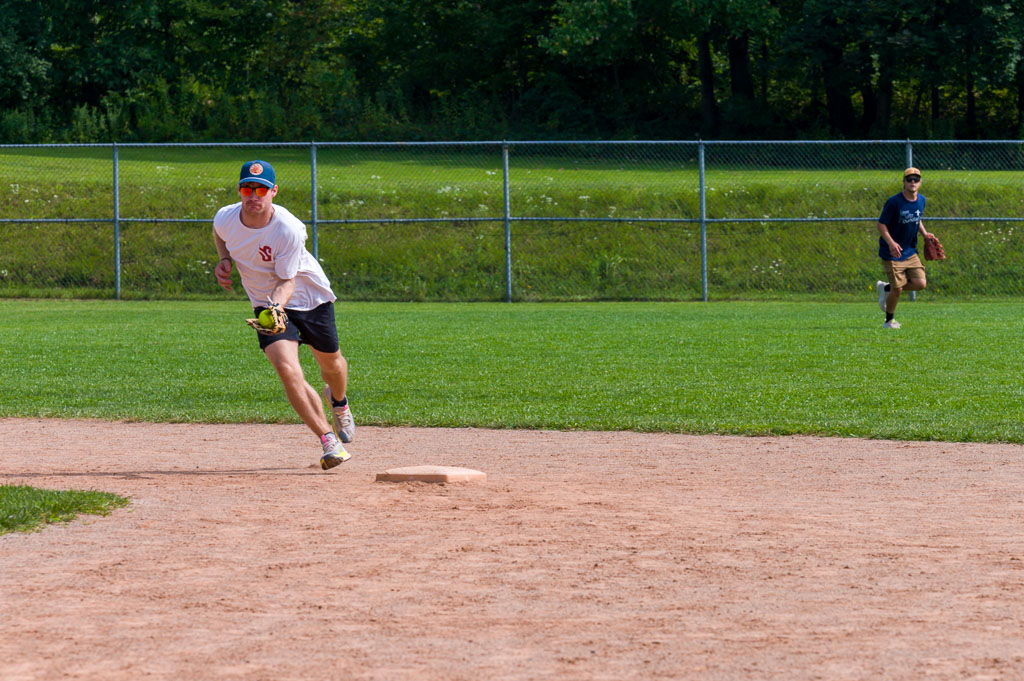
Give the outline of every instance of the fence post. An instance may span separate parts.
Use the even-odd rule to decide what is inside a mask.
[[[700,224],[701,281],[702,298],[705,303],[709,300],[708,289],[707,254],[706,192],[705,173],[705,148],[702,138],[698,146],[699,178]]]
[[[119,152],[117,143],[113,143],[113,212],[114,234],[114,256],[115,278],[115,299],[120,300],[121,296],[121,267],[120,244],[120,225],[119,202]]]
[[[311,217],[312,239],[312,253],[314,257],[319,263],[318,250],[318,218],[317,207],[318,203],[317,186],[317,169],[316,146],[315,141],[311,141],[310,149],[311,157]]]
[[[512,283],[510,226],[511,222],[510,203],[509,160],[509,145],[507,141],[503,141],[502,146],[503,178],[504,210],[505,250],[506,261],[505,265],[506,273],[506,302],[512,302]]]

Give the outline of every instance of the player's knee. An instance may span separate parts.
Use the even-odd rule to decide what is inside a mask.
[[[321,377],[325,382],[330,383],[332,379],[343,377],[344,372],[341,366],[337,364],[332,364],[330,365],[320,367],[320,373]]]
[[[317,354],[316,358],[320,368],[322,376],[343,374],[347,371],[347,361],[339,351],[332,354]]]
[[[304,375],[301,369],[301,367],[297,368],[287,363],[282,363],[280,364],[274,363],[274,367],[282,381],[287,382],[302,380],[304,380]]]
[[[266,353],[268,359],[276,371],[283,379],[292,378],[303,375],[301,364],[293,360],[290,356],[270,352]]]

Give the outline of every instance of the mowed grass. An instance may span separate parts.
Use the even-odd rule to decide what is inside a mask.
[[[898,439],[1024,442],[1024,390],[1020,381],[1020,343],[1024,329],[1019,302],[951,303],[901,302],[902,330],[884,330],[874,297],[863,303],[731,302],[727,303],[471,304],[338,303],[337,313],[343,351],[350,363],[350,397],[358,423],[368,425],[660,431],[759,435],[808,434]],[[5,325],[0,350],[0,416],[91,418],[187,422],[298,422],[271,367],[242,321],[249,311],[245,302],[64,301],[0,300]],[[309,381],[320,386],[316,363],[303,351]]]
[[[0,535],[12,532],[24,532],[34,530],[45,524],[64,522],[70,521],[79,514],[108,515],[114,509],[128,505],[129,500],[111,493],[91,490],[46,490],[22,485],[0,485]]]

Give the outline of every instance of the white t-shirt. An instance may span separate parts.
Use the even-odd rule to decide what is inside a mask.
[[[332,302],[336,299],[321,265],[305,247],[307,236],[305,224],[283,207],[274,205],[274,216],[264,228],[251,228],[244,225],[240,218],[242,204],[241,202],[220,208],[214,219],[214,228],[218,236],[224,241],[238,271],[244,288],[253,306],[264,306],[278,279],[295,279],[294,293],[284,307],[297,310],[310,310],[326,302]]]

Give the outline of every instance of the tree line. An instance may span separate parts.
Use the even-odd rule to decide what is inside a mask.
[[[1024,109],[1024,0],[499,0],[0,0],[0,140],[5,143],[438,139],[581,139],[1021,138]]]

